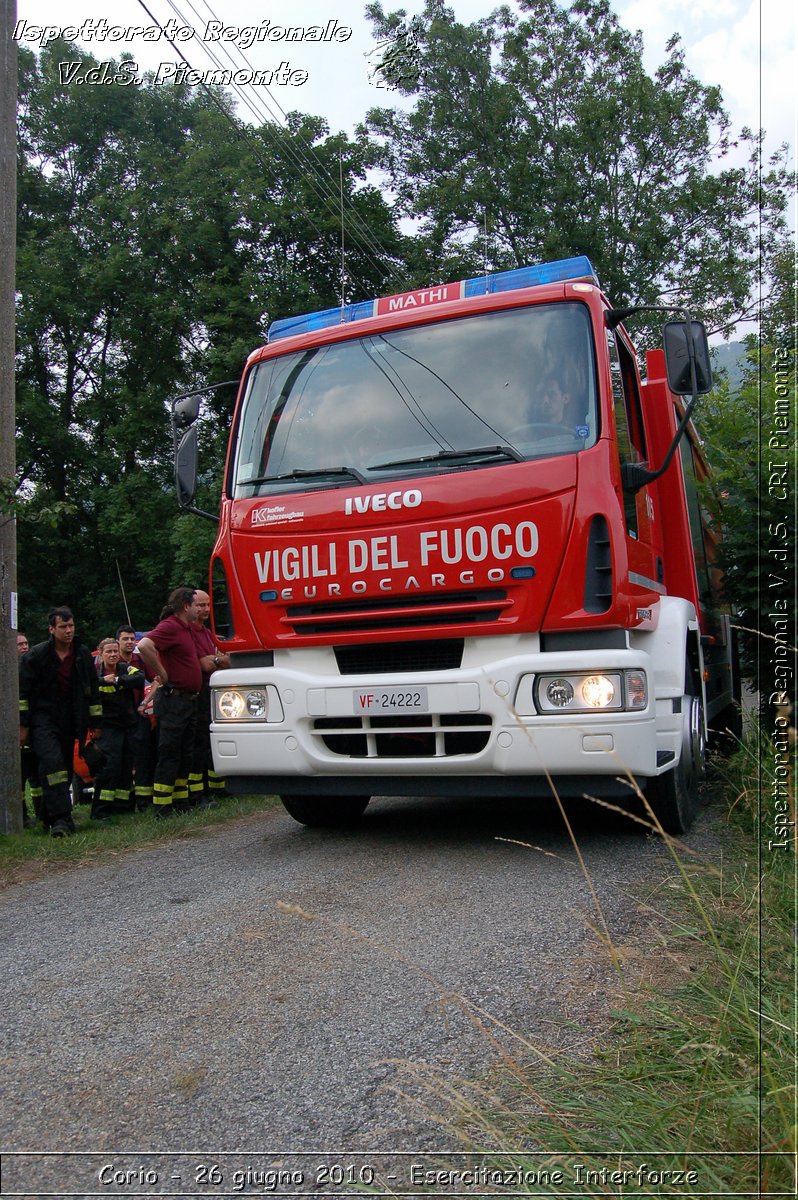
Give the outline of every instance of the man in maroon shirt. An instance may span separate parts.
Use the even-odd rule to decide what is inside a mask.
[[[203,679],[203,673],[190,625],[196,619],[197,609],[194,589],[180,586],[171,593],[157,626],[139,642],[139,652],[145,665],[161,684],[156,694],[154,711],[158,727],[158,747],[153,789],[153,800],[156,816],[166,817],[189,806],[188,777],[191,761],[197,712],[197,702]]]
[[[191,768],[189,776],[189,800],[191,804],[208,805],[225,795],[225,780],[214,771],[210,742],[211,706],[209,680],[214,670],[230,667],[230,658],[219,651],[212,633],[207,625],[210,615],[210,595],[198,588],[195,593],[197,616],[191,626],[203,672],[203,682],[197,706],[197,718]]]

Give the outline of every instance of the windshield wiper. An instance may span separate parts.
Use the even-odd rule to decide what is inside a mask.
[[[498,445],[459,450],[442,450],[435,454],[374,464],[369,467],[369,471],[378,471],[407,466],[430,464],[437,464],[478,462],[488,460],[509,460],[519,462],[525,461],[524,457],[513,447],[506,445]]]
[[[296,480],[336,478],[342,477],[352,479],[364,485],[368,482],[364,475],[355,468],[347,466],[338,467],[299,469],[275,475],[266,475],[245,480],[239,480],[239,485],[243,486]]]

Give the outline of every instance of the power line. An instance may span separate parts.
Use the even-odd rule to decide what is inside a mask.
[[[295,146],[290,130],[283,130],[274,114],[269,109],[269,117],[264,118],[263,114],[235,82],[232,88],[250,111],[265,124],[272,124],[274,133],[282,142],[283,151],[308,184],[329,215],[338,218],[338,208],[330,178],[316,161],[305,152],[304,148]],[[386,260],[387,254],[372,238],[370,232],[351,202],[347,201],[352,215],[354,228],[349,238],[380,272],[398,280],[396,269]],[[261,155],[259,146],[251,139],[242,123],[234,120],[213,89],[202,80],[200,84],[235,130],[236,134],[247,144],[260,165],[267,171],[268,167]],[[194,70],[182,48],[178,49],[171,37],[156,19],[144,0],[137,0],[150,19],[161,31],[178,57],[189,69]],[[193,23],[187,22],[174,0],[168,0],[170,7],[181,22],[194,28]],[[205,50],[212,62],[220,69],[225,69],[218,58],[206,45]],[[240,48],[236,47],[248,70],[254,71]],[[224,45],[223,50],[232,66],[237,66]],[[310,222],[320,235],[324,232],[310,216]],[[286,115],[277,101],[270,97],[285,119]],[[195,8],[189,4],[197,19],[202,20]],[[209,12],[218,21],[210,6],[206,3]],[[328,191],[320,190],[319,181]]]
[[[351,212],[350,219],[356,227],[361,241],[366,243],[375,256],[385,252],[372,238],[370,230],[347,197],[346,203]],[[322,166],[306,155],[301,145],[296,152],[307,161],[309,167],[330,190],[331,196],[335,191],[334,181]],[[279,111],[284,122],[287,122],[287,115],[277,99],[272,94],[266,86],[261,90],[268,95],[271,102]],[[250,71],[254,70],[250,61],[237,43],[232,43],[241,63]],[[204,0],[204,5],[210,15],[218,24],[222,24],[208,0]],[[227,47],[223,42],[224,52],[231,65],[235,67],[236,63]],[[187,0],[189,6],[201,22],[202,20],[191,0]],[[174,0],[169,0],[170,6],[177,14],[177,10]],[[256,112],[256,107],[247,100],[250,110]],[[235,85],[239,95],[244,99],[244,93]],[[206,44],[206,53],[211,53]],[[391,275],[396,276],[392,270]]]

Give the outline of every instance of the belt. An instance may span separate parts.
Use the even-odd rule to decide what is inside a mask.
[[[169,684],[163,686],[163,690],[166,695],[177,694],[184,696],[192,700],[196,700],[199,694],[198,692],[182,688]]]

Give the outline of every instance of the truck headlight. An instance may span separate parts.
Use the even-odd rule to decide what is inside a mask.
[[[274,687],[233,687],[223,689],[213,688],[214,719],[220,722],[281,720],[283,716],[282,709]],[[275,693],[272,698],[269,693]]]
[[[574,696],[574,690],[572,685],[567,678],[557,678],[549,681],[546,687],[546,696],[549,703],[558,708],[564,708],[572,703]]]
[[[617,684],[612,678],[605,675],[593,675],[584,680],[579,689],[585,704],[589,707],[599,709],[611,708],[618,694]]]
[[[546,675],[538,677],[535,688],[536,706],[540,713],[631,711],[644,710],[647,705],[647,684],[645,672],[638,670],[584,673],[554,676]]]

